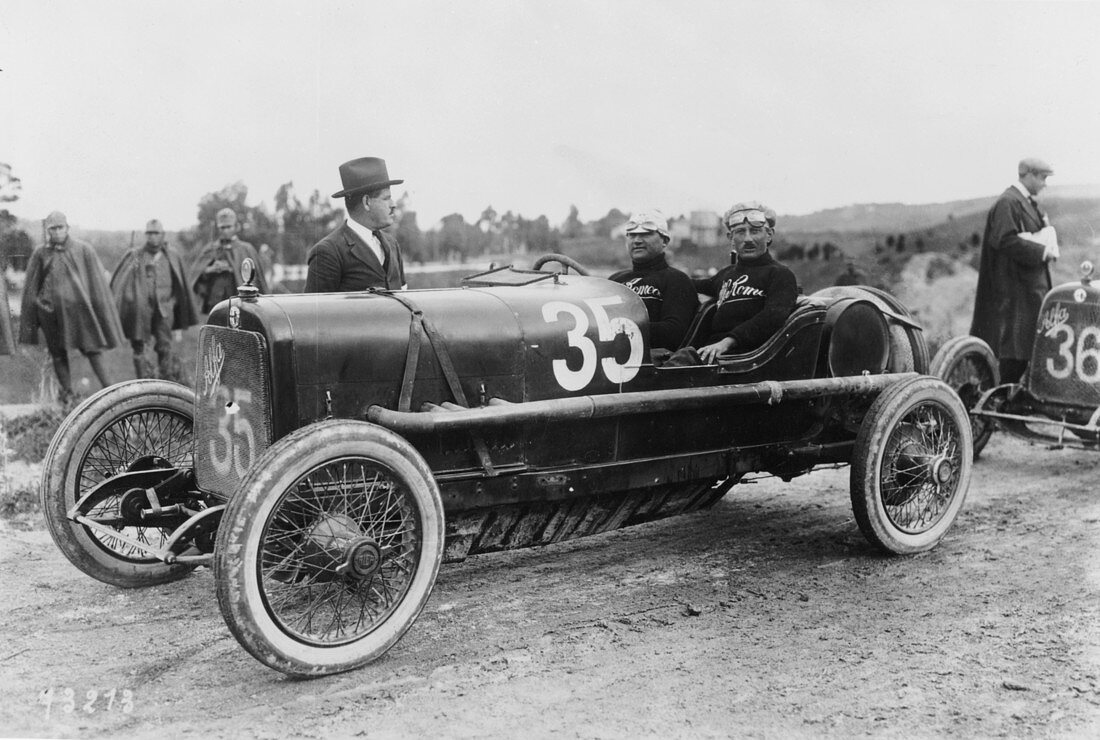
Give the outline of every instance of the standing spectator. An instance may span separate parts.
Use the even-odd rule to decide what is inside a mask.
[[[1047,177],[1054,173],[1050,165],[1038,158],[1025,158],[1018,163],[1018,180],[1004,191],[987,215],[981,250],[979,273],[972,324],[970,333],[985,341],[998,359],[1002,382],[1018,382],[1026,370],[1043,298],[1052,286],[1049,263],[1059,257],[1056,233],[1035,198],[1046,185]]]
[[[343,163],[339,168],[343,189],[331,196],[344,198],[347,219],[343,224],[312,247],[307,258],[308,268],[304,293],[368,290],[372,288],[401,289],[407,288],[403,266],[403,258],[397,241],[387,228],[393,225],[396,207],[389,187],[405,181],[390,179],[384,159],[364,157]]]
[[[50,355],[61,391],[61,401],[67,401],[73,397],[68,350],[75,347],[85,355],[103,387],[112,384],[103,365],[101,351],[118,346],[122,337],[122,329],[103,266],[90,245],[69,236],[69,228],[65,214],[55,211],[46,218],[44,224],[48,234],[48,243],[35,249],[29,260],[21,308],[20,342],[37,345],[40,330]]]
[[[636,212],[626,224],[626,241],[632,263],[632,269],[615,272],[609,279],[627,286],[641,298],[649,315],[650,341],[651,348],[675,351],[680,345],[698,306],[697,295],[690,278],[684,273],[668,264],[665,252],[670,239],[667,221],[658,209]]]
[[[10,307],[8,302],[7,283],[6,275],[2,264],[0,264],[0,355],[9,355],[15,353],[14,340],[14,334],[10,321]]]
[[[179,253],[167,245],[161,221],[154,219],[147,222],[145,244],[126,253],[112,276],[110,285],[114,295],[125,336],[130,340],[136,378],[156,377],[186,383],[180,361],[173,348],[173,332],[183,330],[197,323],[188,274]],[[156,374],[145,357],[146,341],[153,340],[158,362]]]
[[[217,239],[202,248],[192,264],[191,273],[194,294],[198,297],[198,305],[203,314],[208,314],[216,304],[235,295],[237,286],[242,284],[241,265],[245,258],[251,258],[255,267],[255,284],[261,293],[268,293],[268,288],[257,252],[252,245],[239,239],[237,235],[240,229],[236,213],[231,208],[222,208],[216,215]]]

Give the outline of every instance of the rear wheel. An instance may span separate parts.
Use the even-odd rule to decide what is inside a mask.
[[[851,469],[851,497],[855,518],[865,538],[888,553],[909,554],[929,550],[937,544],[951,527],[965,499],[969,484],[973,460],[970,424],[966,411],[951,388],[938,379],[925,376],[901,382],[888,388],[875,400],[863,421],[856,440]]]
[[[191,571],[192,565],[169,565],[133,545],[133,540],[157,549],[164,545],[172,531],[169,527],[109,525],[118,536],[71,521],[67,511],[89,491],[118,474],[154,467],[190,468],[192,464],[194,395],[190,388],[163,380],[135,380],[111,386],[88,398],[68,415],[55,434],[43,463],[41,500],[48,529],[58,547],[73,564],[91,577],[121,587],[142,587],[177,580]],[[91,519],[108,523],[122,519],[123,495],[107,495],[85,514]]]
[[[218,599],[224,619],[240,643],[258,660],[287,674],[303,676],[331,674],[357,668],[381,656],[400,639],[416,619],[431,594],[443,553],[444,521],[440,493],[427,463],[407,441],[386,429],[362,421],[328,420],[300,429],[269,447],[241,482],[224,513],[215,549],[214,568]]]
[[[940,378],[955,390],[968,412],[972,410],[985,392],[999,385],[999,370],[997,361],[989,345],[977,337],[966,335],[952,338],[940,348],[932,362],[930,374]],[[971,416],[974,458],[978,457],[988,442],[995,428],[994,419]]]

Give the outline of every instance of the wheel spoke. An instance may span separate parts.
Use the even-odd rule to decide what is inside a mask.
[[[260,583],[268,611],[286,632],[299,640],[322,645],[340,644],[361,638],[382,624],[402,600],[416,573],[416,558],[423,544],[416,502],[388,469],[369,459],[346,458],[326,463],[306,473],[284,492],[263,532],[261,554],[258,564]],[[377,548],[379,562],[371,573],[356,572],[348,563],[355,546],[366,542]]]
[[[139,459],[155,456],[166,459],[172,467],[191,467],[192,461],[193,425],[189,418],[169,409],[143,409],[115,420],[91,442],[77,470],[77,486],[70,503],[75,502],[87,492],[104,481],[125,471]],[[127,541],[86,527],[90,536],[103,548],[121,559],[139,562],[150,562],[148,555]],[[120,534],[156,548],[162,547],[170,535],[170,530],[157,527],[118,526]],[[115,522],[123,521],[120,509],[122,496],[111,496],[96,504],[88,513],[89,518]]]

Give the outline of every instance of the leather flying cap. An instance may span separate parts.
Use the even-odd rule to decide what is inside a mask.
[[[346,162],[339,167],[339,171],[343,189],[335,193],[330,197],[337,198],[360,193],[373,191],[405,182],[401,179],[390,179],[385,161],[375,157],[363,157]]]
[[[667,220],[661,211],[656,209],[647,209],[634,212],[626,224],[625,234],[656,232],[667,238],[669,233]]]
[[[1028,157],[1021,160],[1018,165],[1018,176],[1022,177],[1032,172],[1042,175],[1053,175],[1054,172],[1051,166],[1045,161],[1039,158],[1032,157]]]
[[[153,233],[163,233],[164,230],[160,221],[156,219],[152,219],[147,222],[145,229],[146,234]]]
[[[237,217],[234,211],[227,207],[218,211],[216,215],[216,225],[231,225],[237,223]]]
[[[59,211],[54,211],[49,214],[44,221],[46,229],[56,226],[67,226],[67,220],[65,215]]]
[[[774,227],[776,223],[776,214],[772,209],[757,201],[738,202],[727,210],[723,217],[723,222],[727,229],[747,221],[753,225],[762,226],[766,223],[769,227]]]

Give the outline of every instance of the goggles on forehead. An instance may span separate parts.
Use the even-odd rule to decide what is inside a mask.
[[[659,232],[663,231],[662,227],[652,221],[648,220],[641,221],[629,220],[626,224],[626,233],[629,234],[633,232],[642,231]]]
[[[744,223],[748,223],[751,227],[763,227],[768,225],[768,219],[764,212],[759,210],[749,210],[745,211],[741,211],[731,214],[727,222],[727,228],[731,229]]]

